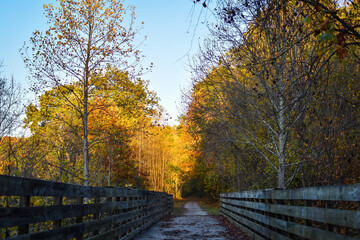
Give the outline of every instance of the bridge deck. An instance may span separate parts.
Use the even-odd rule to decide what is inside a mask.
[[[179,239],[201,239],[216,240],[239,239],[249,239],[244,235],[240,236],[230,232],[227,225],[223,226],[219,220],[213,216],[211,216],[201,209],[197,203],[190,201],[185,204],[184,209],[184,213],[181,215],[168,217],[159,222],[151,228],[141,234],[136,238],[137,240],[172,239],[176,240]],[[230,236],[235,235],[237,236]]]

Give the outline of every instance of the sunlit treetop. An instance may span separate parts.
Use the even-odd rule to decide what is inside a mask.
[[[134,6],[124,7],[124,1],[106,0],[61,0],[56,8],[53,4],[44,4],[45,14],[49,28],[46,32],[35,31],[30,39],[29,46],[25,45],[21,50],[25,62],[31,74],[38,82],[33,87],[37,90],[56,85],[69,83],[75,81],[83,82],[103,71],[107,65],[111,65],[119,69],[134,74],[139,74],[143,69],[139,68],[139,63],[142,57],[139,50],[134,45],[135,34],[141,29],[135,27],[135,10]]]

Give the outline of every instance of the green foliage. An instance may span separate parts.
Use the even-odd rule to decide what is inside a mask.
[[[198,201],[201,208],[202,208],[210,215],[219,215],[220,213],[218,202],[211,202],[207,201],[204,199],[199,199]]]
[[[334,39],[334,35],[330,33],[322,33],[322,34],[318,36],[318,40],[324,42],[326,42]]]
[[[187,200],[181,199],[174,199],[174,208],[172,214],[173,215],[181,215],[183,213],[184,205],[186,204]]]
[[[130,79],[129,75],[116,69],[108,68],[105,74],[97,76],[98,80],[94,94],[88,103],[92,110],[89,115],[88,134],[91,146],[90,153],[94,162],[90,163],[91,175],[91,185],[116,185],[125,186],[142,185],[142,182],[147,182],[143,176],[136,176],[137,168],[134,159],[134,148],[132,144],[132,135],[136,133],[139,125],[151,118],[156,111],[158,101],[154,92],[148,90],[148,83],[140,79]],[[43,167],[43,171],[36,170],[37,176],[48,180],[49,172],[51,180],[82,183],[83,165],[81,148],[83,137],[82,133],[83,123],[81,115],[74,104],[82,105],[77,97],[81,92],[77,84],[51,88],[39,97],[39,107],[32,104],[28,105],[24,122],[24,127],[28,127],[33,135],[27,139],[28,146],[32,148],[32,154],[23,156],[35,156]],[[72,99],[72,104],[69,103],[68,99]],[[36,141],[36,146],[30,144]]]

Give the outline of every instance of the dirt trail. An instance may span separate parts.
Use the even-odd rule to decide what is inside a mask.
[[[199,215],[203,216],[204,215],[208,215],[207,212],[203,211],[200,207],[197,202],[192,201],[188,201],[184,206],[185,212],[184,211],[183,215]]]
[[[217,240],[221,240],[230,239],[225,237],[227,230],[225,227],[221,226],[219,221],[215,218],[207,214],[207,212],[203,211],[197,203],[198,202],[188,201],[184,206],[184,211],[183,215],[177,216],[172,216],[165,220],[159,222],[148,230],[139,235],[136,239],[139,240],[148,240],[152,239],[167,240],[176,240],[180,239],[187,240],[198,239]]]

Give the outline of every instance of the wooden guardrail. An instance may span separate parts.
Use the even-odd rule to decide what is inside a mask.
[[[249,191],[229,193],[224,193],[220,195],[220,212],[231,221],[253,236],[257,239],[275,239],[279,240],[288,239],[324,239],[328,240],[332,239],[336,240],[355,239],[360,238],[359,232],[360,226],[360,184],[352,185],[315,187],[290,190],[271,190]]]
[[[173,200],[172,195],[164,193],[133,189],[114,187],[86,187],[77,185],[14,177],[0,175],[0,239],[4,238],[20,240],[27,239],[92,239],[131,239],[141,231],[155,223],[163,216],[171,212],[173,207]]]

